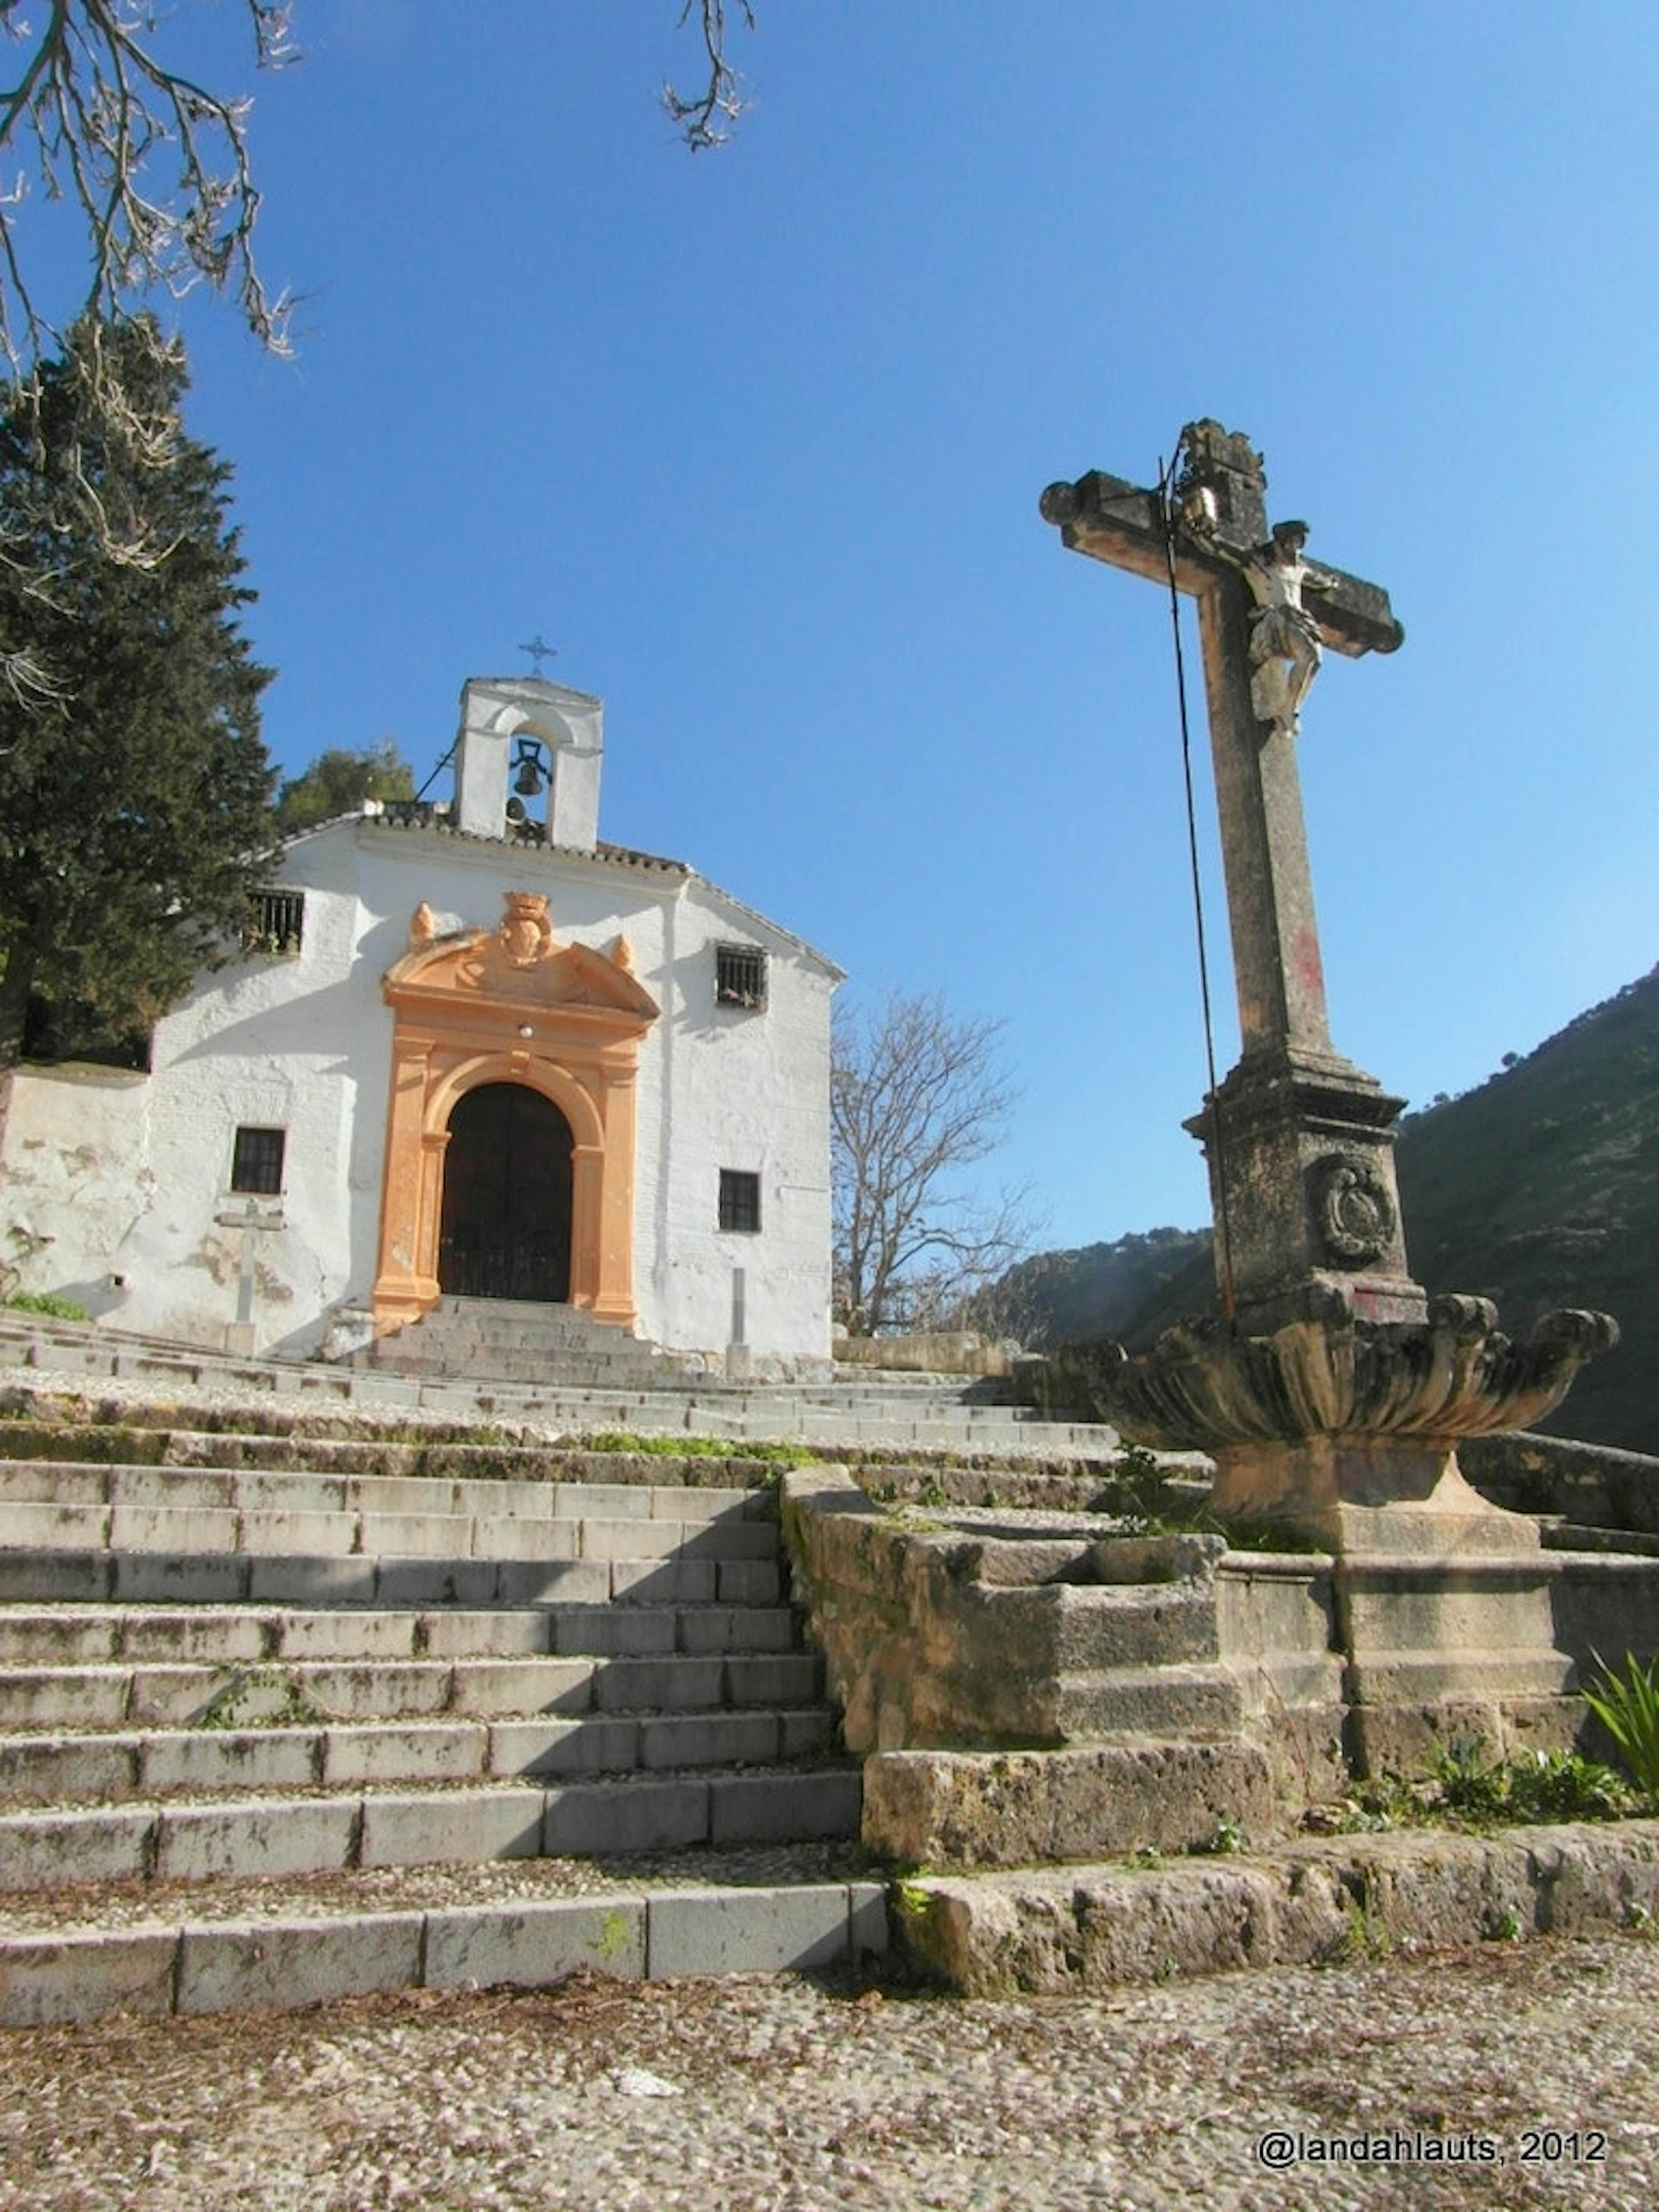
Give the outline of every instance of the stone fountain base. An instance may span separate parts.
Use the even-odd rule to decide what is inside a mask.
[[[1345,1660],[1346,1747],[1358,1772],[1408,1768],[1450,1742],[1473,1741],[1490,1750],[1571,1744],[1583,1724],[1571,1656],[1560,1647],[1553,1595],[1561,1563],[1544,1553],[1538,1520],[1495,1506],[1472,1489],[1457,1464],[1459,1437],[1526,1427],[1559,1404],[1583,1363],[1617,1342],[1616,1327],[1605,1315],[1552,1313],[1521,1343],[1501,1333],[1491,1302],[1467,1297],[1437,1299],[1420,1324],[1361,1320],[1341,1296],[1327,1293],[1309,1316],[1255,1336],[1211,1321],[1181,1324],[1139,1359],[1119,1353],[1103,1381],[1104,1411],[1136,1442],[1206,1449],[1217,1466],[1212,1510],[1228,1528],[1262,1529],[1331,1554],[1334,1640]]]

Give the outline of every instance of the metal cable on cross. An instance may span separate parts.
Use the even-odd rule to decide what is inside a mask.
[[[1171,617],[1185,801],[1209,1098],[1212,1103],[1212,1133],[1214,1155],[1218,1248],[1218,1278],[1224,1316],[1231,1327],[1237,1310],[1229,1227],[1228,1178],[1221,1118],[1212,1107],[1218,1088],[1205,915],[1197,836],[1194,788],[1191,759],[1190,732],[1174,545],[1175,518],[1170,492],[1182,448],[1179,441],[1167,469],[1160,458],[1157,496],[1164,537]]]

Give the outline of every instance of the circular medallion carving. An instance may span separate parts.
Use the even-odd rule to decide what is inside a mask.
[[[1392,1243],[1396,1225],[1395,1206],[1388,1183],[1375,1166],[1361,1155],[1333,1154],[1316,1163],[1312,1173],[1316,1224],[1328,1253],[1340,1265],[1364,1266],[1377,1260]]]

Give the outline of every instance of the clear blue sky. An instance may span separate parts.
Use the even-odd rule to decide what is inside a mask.
[[[263,360],[226,310],[191,302],[194,429],[234,461],[259,655],[276,667],[265,731],[284,766],[392,732],[423,774],[450,741],[462,678],[527,667],[516,646],[539,630],[560,648],[550,673],[608,702],[603,835],[684,859],[837,958],[859,996],[939,987],[959,1011],[1000,1018],[1024,1094],[1001,1171],[1035,1184],[1054,1244],[1208,1218],[1200,1154],[1179,1127],[1204,1087],[1167,606],[1152,587],[1064,552],[1036,510],[1044,484],[1097,466],[1149,482],[1186,419],[1213,414],[1266,451],[1272,513],[1311,521],[1310,552],[1385,583],[1408,635],[1397,656],[1328,662],[1304,713],[1302,764],[1335,1042],[1413,1100],[1471,1085],[1659,957],[1659,753],[1653,730],[1659,12],[1639,6],[1395,3],[1386,8],[757,0],[758,31],[732,40],[757,103],[724,151],[691,158],[653,104],[658,82],[696,73],[675,0],[299,0],[300,68],[254,86],[265,274],[304,293],[295,362]],[[174,44],[220,82],[245,67],[238,9],[185,5]],[[1211,864],[1221,1066],[1235,1050],[1222,901]]]

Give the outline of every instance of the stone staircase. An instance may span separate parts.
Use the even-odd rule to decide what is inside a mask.
[[[562,1389],[645,1390],[684,1385],[706,1374],[705,1362],[678,1358],[575,1307],[541,1303],[447,1296],[432,1312],[352,1355],[352,1365],[378,1372],[445,1377],[483,1376],[529,1387],[556,1385]]]
[[[237,1355],[81,1323],[0,1310],[0,1364],[48,1379],[46,1388],[91,1387],[104,1381],[153,1391],[212,1389],[247,1406],[274,1398],[304,1399],[319,1409],[340,1406],[381,1417],[403,1413],[436,1419],[522,1421],[553,1436],[612,1431],[653,1437],[694,1436],[745,1443],[793,1442],[830,1451],[950,1452],[971,1460],[1011,1453],[1069,1460],[1113,1458],[1119,1441],[1111,1428],[1010,1402],[998,1383],[854,1369],[820,1383],[741,1383],[680,1370],[669,1355],[656,1354],[648,1380],[568,1381],[561,1361],[532,1382],[484,1371],[400,1370],[365,1353],[360,1364]]]
[[[875,1500],[842,1468],[807,1467],[784,1477],[784,1497],[802,1592],[821,1631],[848,1744],[865,1753],[863,1836],[867,1845],[896,1863],[957,1869],[1107,1857],[1125,1852],[1198,1850],[1272,1835],[1279,1816],[1275,1770],[1285,1753],[1307,1772],[1333,1756],[1340,1729],[1340,1664],[1310,1583],[1328,1559],[1230,1551],[1219,1534],[1146,1534],[1110,1516],[1046,1509]],[[1311,1640],[1280,1658],[1238,1630],[1251,1608],[1297,1620]]]
[[[756,1462],[555,1454],[520,1448],[105,1427],[58,1431],[17,1420],[1,1427],[0,1651],[0,2022],[90,2016],[116,2002],[156,2009],[292,2002],[444,1975],[532,1980],[587,1962],[644,1972],[799,1963],[878,1944],[881,1889],[857,1882],[706,1893],[700,1917],[686,1891],[636,1895],[612,1864],[634,1854],[824,1844],[858,1834],[860,1773],[836,1751],[836,1723],[789,1595],[774,1492]],[[602,1858],[623,1891],[603,1903],[552,1895],[507,1907],[427,1892],[422,1910],[384,1914],[353,1904],[352,1882],[496,1867],[498,1863]],[[333,1885],[326,1915],[307,1919],[309,1890]],[[232,1923],[215,1896],[230,1887],[240,1902]]]

